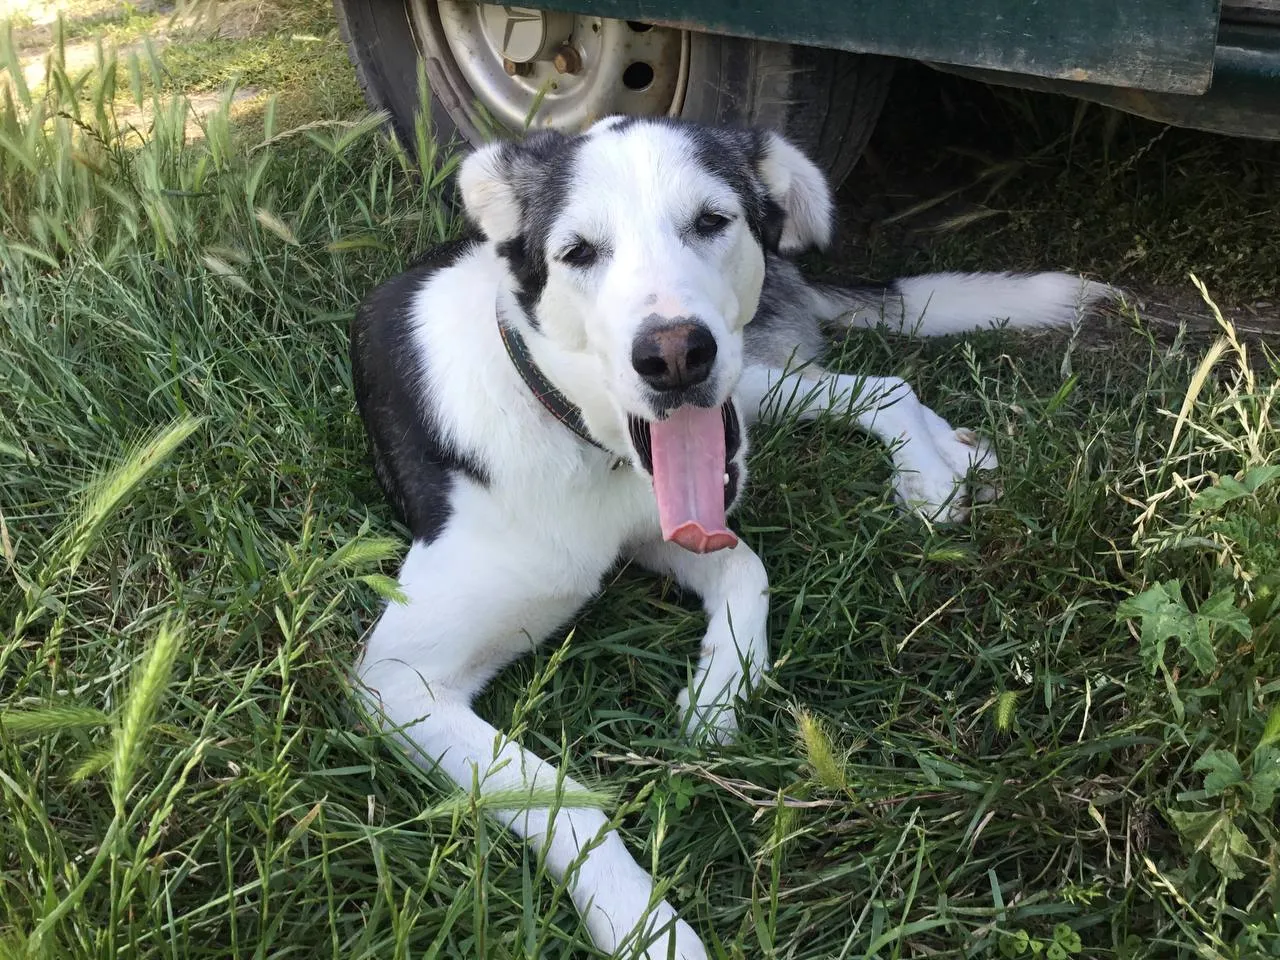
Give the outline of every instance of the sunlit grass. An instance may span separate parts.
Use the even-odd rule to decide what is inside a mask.
[[[207,113],[195,139],[184,102],[163,96],[164,69],[145,53],[104,63],[77,82],[55,66],[47,88],[24,88],[6,51],[12,88],[0,114],[0,638],[0,956],[578,957],[590,952],[567,899],[525,849],[503,837],[470,798],[420,770],[359,722],[345,679],[360,638],[386,595],[404,541],[372,479],[350,389],[345,325],[362,294],[457,226],[442,193],[453,164],[422,137],[416,159],[380,138],[377,118],[306,117],[290,123],[268,105],[257,125],[235,126],[229,101]],[[868,333],[844,348],[846,367],[907,376],[943,415],[995,437],[1006,495],[959,530],[930,529],[894,510],[883,449],[828,422],[758,436],[751,501],[736,526],[771,568],[774,671],[742,713],[743,743],[719,752],[692,750],[677,738],[674,699],[698,645],[703,618],[668,586],[622,571],[564,642],[512,667],[481,700],[483,713],[596,789],[691,922],[727,957],[1001,956],[1254,957],[1276,955],[1275,793],[1280,777],[1276,630],[1280,470],[1274,357],[1220,325],[1221,342],[1158,339],[1129,308],[1085,337],[981,335],[969,342],[908,343]],[[133,130],[109,106],[124,96],[149,110]]]

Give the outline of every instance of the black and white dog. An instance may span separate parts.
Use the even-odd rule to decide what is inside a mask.
[[[574,138],[544,131],[518,143],[496,143],[471,154],[459,168],[460,198],[481,237],[453,243],[371,293],[351,329],[354,383],[381,482],[414,536],[398,582],[408,602],[389,604],[369,637],[356,671],[369,708],[426,763],[464,787],[491,794],[577,788],[472,712],[471,701],[504,665],[546,640],[599,590],[604,576],[623,558],[670,578],[702,597],[709,621],[692,685],[674,698],[687,732],[725,742],[736,730],[734,703],[767,670],[768,577],[759,557],[729,530],[724,519],[746,486],[746,425],[777,412],[839,415],[891,445],[898,498],[935,520],[957,519],[980,490],[964,490],[970,467],[995,467],[991,451],[971,431],[954,429],[898,379],[837,375],[820,368],[825,330],[886,323],[893,329],[944,335],[999,321],[1026,328],[1069,322],[1110,289],[1066,274],[940,274],[850,291],[808,283],[785,257],[828,244],[834,207],[825,177],[793,146],[774,133],[615,117]],[[560,807],[500,811],[498,819],[538,848],[552,874],[564,878],[597,948],[614,955],[693,960],[707,954],[694,930],[653,894],[653,883],[597,809],[573,805],[571,794]]]

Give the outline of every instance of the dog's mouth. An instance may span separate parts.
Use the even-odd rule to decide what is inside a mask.
[[[725,512],[737,496],[739,465],[733,461],[741,441],[740,421],[731,401],[718,408],[687,405],[672,410],[662,420],[648,421],[632,416],[627,417],[630,437],[641,466],[652,476],[664,539],[699,554],[736,546],[737,538],[725,525]]]

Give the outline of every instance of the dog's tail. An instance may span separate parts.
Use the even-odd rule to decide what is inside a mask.
[[[1073,324],[1097,304],[1118,296],[1115,288],[1065,273],[1050,272],[1027,274],[995,273],[939,273],[899,279],[885,286],[844,288],[824,285],[818,293],[824,301],[823,318],[830,326],[839,329],[885,326],[892,332],[925,336],[939,336],[971,332],[978,328],[1004,325],[1012,329],[1032,329]]]

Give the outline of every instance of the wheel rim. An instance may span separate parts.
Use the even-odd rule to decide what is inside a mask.
[[[497,133],[519,133],[525,129],[552,128],[576,133],[608,114],[679,115],[688,75],[689,43],[688,32],[625,21],[462,0],[408,0],[414,27],[434,92],[468,140],[478,143]]]

